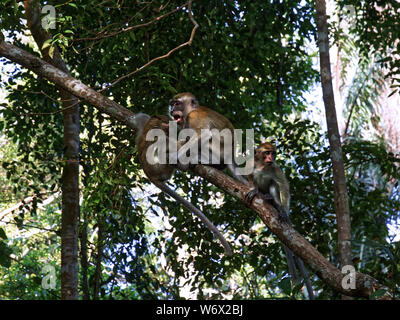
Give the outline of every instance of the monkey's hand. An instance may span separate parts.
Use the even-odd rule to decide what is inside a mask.
[[[178,169],[182,171],[186,171],[188,170],[190,165],[188,164],[183,164],[178,161],[177,166]]]
[[[273,197],[271,195],[267,194],[265,194],[261,192],[256,188],[255,188],[250,191],[249,191],[245,197],[245,200],[250,204],[251,204],[255,196],[260,196],[265,199],[263,200],[269,201],[273,200]]]
[[[269,194],[265,194],[261,192],[256,188],[255,188],[250,191],[249,191],[245,197],[245,200],[250,204],[251,204],[255,196],[260,196],[265,199],[263,200],[269,201],[273,200],[273,197]]]

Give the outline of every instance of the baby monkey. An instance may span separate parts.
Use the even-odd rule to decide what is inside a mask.
[[[275,146],[268,142],[264,142],[256,148],[255,152],[253,173],[248,178],[253,187],[253,189],[246,195],[246,199],[250,204],[254,198],[258,193],[268,200],[272,200],[273,204],[279,213],[279,219],[284,222],[291,224],[289,216],[290,202],[290,195],[289,184],[283,172],[275,162],[276,154],[276,150]],[[292,251],[284,244],[284,249],[288,265],[290,275],[295,283],[299,283],[299,277],[296,270],[295,259],[305,282],[309,299],[314,299],[313,291],[302,259],[294,255]]]
[[[257,194],[261,193],[262,196],[268,200],[273,200],[273,204],[279,212],[279,218],[285,222],[289,222],[290,195],[289,184],[283,172],[275,162],[276,154],[276,150],[275,146],[268,142],[265,142],[258,146],[255,151],[253,172],[249,178],[250,182],[255,187],[246,195],[246,200],[250,203]]]
[[[139,113],[135,115],[134,121],[137,131],[136,143],[139,157],[139,161],[142,167],[144,172],[150,181],[160,189],[180,203],[199,218],[207,226],[210,231],[214,233],[221,242],[228,256],[232,256],[232,250],[224,237],[217,229],[211,221],[197,208],[192,204],[183,198],[167,186],[166,181],[170,179],[176,170],[176,166],[168,163],[161,162],[161,158],[168,159],[169,149],[168,151],[169,139],[173,138],[168,136],[169,130],[169,118],[166,116],[151,116],[143,113]],[[153,154],[149,149],[155,142],[152,140],[147,140],[146,138],[152,129],[159,129],[165,134],[166,140],[165,150],[166,152],[165,158],[160,154],[161,150],[154,150]]]

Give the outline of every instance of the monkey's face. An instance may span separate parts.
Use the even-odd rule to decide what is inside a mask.
[[[184,116],[184,104],[182,100],[180,99],[174,99],[170,101],[170,113],[173,118],[177,123],[178,125],[181,124],[182,124]]]
[[[273,164],[275,159],[276,153],[274,150],[267,150],[262,153],[263,161],[267,166],[271,165]]]
[[[192,111],[198,107],[198,102],[194,95],[189,92],[184,92],[186,93],[181,93],[174,96],[174,97],[170,102],[170,113],[171,115],[178,124],[178,125],[182,125],[184,121],[186,116]]]
[[[276,153],[275,148],[271,145],[267,144],[269,145],[262,145],[257,148],[255,154],[256,160],[261,163],[265,166],[270,166],[274,163],[276,155]]]

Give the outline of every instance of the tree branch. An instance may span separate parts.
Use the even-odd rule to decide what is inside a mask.
[[[188,1],[180,6],[166,13],[159,16],[148,22],[128,27],[124,28],[123,30],[119,30],[114,32],[93,37],[80,38],[74,39],[74,42],[85,41],[95,41],[115,36],[119,34],[131,31],[139,28],[146,27],[154,23],[159,21],[168,16],[180,10],[189,4],[189,2],[191,3],[192,1]]]
[[[73,95],[91,104],[103,112],[107,114],[131,128],[136,129],[131,119],[135,114],[117,103],[107,98],[61,70],[33,55],[17,47],[6,42],[2,41],[2,34],[0,34],[0,56],[3,56],[19,64],[33,72],[43,77],[69,92]]]
[[[256,196],[250,206],[252,210],[256,211],[262,220],[275,235],[288,247],[292,250],[294,254],[301,258],[314,273],[329,286],[335,290],[349,296],[368,298],[375,290],[380,289],[388,290],[380,285],[377,280],[368,275],[357,272],[355,273],[356,284],[355,289],[343,289],[342,282],[344,276],[339,269],[334,266],[289,224],[284,223],[280,221],[278,213],[273,206],[266,202],[262,197]],[[197,165],[193,171],[215,185],[231,195],[239,199],[245,204],[247,204],[245,197],[250,190],[248,187],[217,170],[208,166]]]

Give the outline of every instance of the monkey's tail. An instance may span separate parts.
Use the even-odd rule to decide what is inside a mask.
[[[309,300],[314,300],[314,295],[313,291],[308,275],[307,271],[301,258],[297,257],[286,245],[284,245],[284,249],[289,270],[289,274],[290,274],[293,280],[296,285],[300,282],[300,279],[298,274],[296,270],[296,266],[295,262],[296,260],[297,265],[304,280],[307,289],[308,297]]]
[[[294,255],[292,251],[285,245],[284,244],[284,249],[290,275],[295,284],[299,283],[299,277],[297,272],[295,263],[294,259]]]
[[[299,268],[302,277],[303,277],[307,290],[308,295],[308,299],[313,300],[314,300],[314,295],[312,287],[309,278],[308,273],[305,267],[302,259],[294,254],[286,245],[284,245],[284,249],[288,265],[289,271],[290,274],[295,284],[297,284],[301,281],[297,273],[296,268],[296,264]],[[287,221],[290,225],[292,225],[291,221],[289,217],[289,214],[285,213]]]
[[[296,256],[294,256],[297,264],[304,279],[308,294],[308,298],[311,300],[314,300],[314,295],[313,291],[308,275],[308,273],[304,265],[303,261],[300,257]]]
[[[180,196],[174,191],[168,187],[165,183],[157,181],[152,181],[157,187],[169,195],[173,198],[178,202],[183,204],[186,208],[198,217],[199,217],[202,222],[206,225],[211,232],[213,232],[220,241],[225,250],[225,251],[228,256],[232,256],[233,252],[223,235],[221,234],[215,226],[201,211],[188,201]]]

